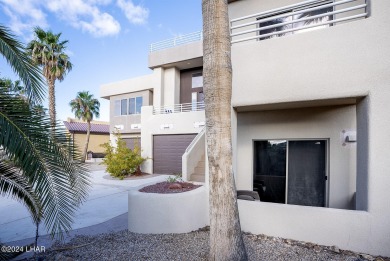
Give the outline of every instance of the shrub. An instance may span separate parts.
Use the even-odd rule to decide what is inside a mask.
[[[179,182],[183,182],[182,178],[182,174],[178,174],[173,177],[169,176],[167,179],[167,182],[172,183]]]
[[[141,157],[141,150],[139,146],[135,145],[134,149],[132,150],[127,147],[125,141],[121,138],[119,133],[115,135],[117,135],[116,148],[108,142],[101,145],[105,150],[106,155],[103,160],[102,164],[107,166],[106,171],[112,176],[117,178],[122,179],[126,176],[131,175],[137,175],[141,174],[140,165],[148,159]]]

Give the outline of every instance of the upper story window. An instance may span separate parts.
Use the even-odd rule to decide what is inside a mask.
[[[127,99],[122,99],[121,102],[121,115],[127,115]]]
[[[192,88],[204,87],[203,86],[203,76],[201,72],[200,73],[196,73],[192,74]]]
[[[143,104],[143,96],[138,96],[140,97],[136,97],[127,99],[119,99],[114,101],[114,116],[127,115],[136,114],[140,114],[141,112],[141,108]]]
[[[333,15],[323,15],[327,13],[333,12],[333,6],[327,7],[321,7],[323,6],[332,2],[333,1],[322,1],[324,2],[309,5],[275,14],[264,17],[257,18],[260,22],[258,26],[265,29],[259,31],[259,35],[265,35],[258,40],[263,40],[282,36],[289,35],[331,26],[331,24],[326,22],[333,20]],[[324,25],[310,28],[302,29],[298,29],[308,26],[312,25],[317,24],[319,25],[325,23]]]
[[[121,114],[121,101],[119,100],[115,100],[114,103],[114,116],[120,116]]]
[[[129,114],[139,114],[141,113],[141,109],[143,102],[143,97],[141,96],[137,97],[131,98],[129,100]]]

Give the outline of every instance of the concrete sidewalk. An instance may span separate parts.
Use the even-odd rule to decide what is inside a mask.
[[[155,176],[150,178],[144,178],[128,180],[114,180],[106,177],[108,174],[103,170],[91,171],[92,188],[87,200],[76,213],[73,225],[73,230],[90,227],[94,225],[101,224],[109,220],[128,212],[128,191],[148,184],[152,184],[166,180],[168,176],[164,175]],[[8,198],[0,197],[0,242],[5,243],[12,243],[16,246],[15,241],[21,242],[25,239],[33,239],[35,236],[35,227],[25,206],[15,200]],[[42,224],[39,231],[40,236],[48,233]],[[109,232],[103,229],[100,233]]]

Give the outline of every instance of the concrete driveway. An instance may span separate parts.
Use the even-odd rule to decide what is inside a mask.
[[[72,228],[77,229],[88,227],[102,223],[128,212],[128,191],[137,188],[142,185],[152,184],[166,180],[168,176],[164,175],[155,176],[150,178],[140,178],[129,180],[114,180],[107,177],[108,174],[103,170],[95,170],[91,172],[92,189],[87,200],[81,207],[76,214]],[[20,203],[10,198],[0,197],[0,242],[5,243],[35,237],[35,227],[26,208]],[[40,235],[46,235],[47,233],[42,224],[40,230]],[[96,169],[103,168],[93,164],[90,169]]]

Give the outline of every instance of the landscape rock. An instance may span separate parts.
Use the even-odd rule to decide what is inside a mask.
[[[181,185],[178,183],[174,183],[168,186],[170,187],[167,188],[172,189],[182,189],[183,188],[182,185]]]
[[[197,261],[208,260],[209,254],[209,239],[210,235],[208,230],[204,228],[194,232],[179,234],[142,234],[132,233],[126,230],[121,231],[109,234],[102,234],[95,236],[77,236],[68,243],[55,245],[52,249],[68,249],[59,253],[49,248],[45,252],[38,255],[45,260],[67,261],[102,260],[112,260],[119,261],[132,260],[171,261],[176,260]],[[340,253],[336,253],[330,249],[338,250],[335,246],[331,247],[323,246],[311,243],[262,235],[255,235],[247,233],[243,233],[243,237],[247,252],[249,261],[254,261],[263,260],[272,261],[317,260],[348,261],[378,260],[376,261],[390,261],[389,258],[374,257],[370,255],[356,253],[339,249]]]

